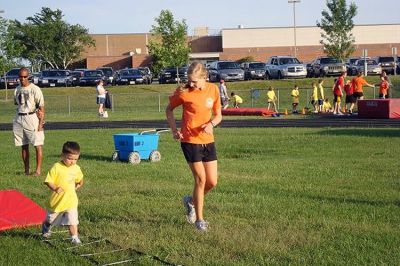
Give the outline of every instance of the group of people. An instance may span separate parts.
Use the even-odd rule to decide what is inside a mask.
[[[239,108],[241,103],[243,103],[243,99],[238,95],[237,95],[233,92],[231,92],[230,97],[228,95],[227,88],[224,80],[222,78],[220,81],[219,88],[218,86],[219,90],[221,104],[221,108],[224,109],[228,108],[229,106],[229,101],[232,101],[233,107],[234,108]]]
[[[14,142],[15,146],[21,147],[21,153],[24,166],[24,171],[25,175],[41,176],[41,172],[43,157],[44,131],[45,117],[44,99],[43,94],[40,88],[29,81],[29,71],[26,67],[19,70],[19,77],[20,85],[14,90],[14,102],[17,107],[16,115],[13,120],[13,128]],[[50,198],[50,209],[42,225],[42,233],[44,237],[49,237],[51,226],[60,224],[69,226],[72,244],[80,244],[81,242],[78,236],[78,199],[76,190],[83,185],[83,175],[80,169],[76,164],[80,154],[80,148],[78,143],[67,141],[63,146],[61,154],[61,161],[54,164],[48,173],[44,182],[52,192]],[[36,152],[36,169],[32,174],[30,171],[30,160],[29,145],[34,145]]]
[[[334,97],[334,104],[333,115],[344,115],[341,108],[341,104],[344,90],[346,95],[345,100],[345,110],[351,115],[353,112],[354,107],[358,100],[363,100],[364,96],[363,87],[366,86],[373,88],[378,85],[379,89],[379,99],[385,99],[389,98],[389,90],[390,84],[389,79],[385,72],[382,72],[381,79],[378,84],[370,84],[365,80],[362,72],[358,73],[358,75],[350,80],[345,81],[347,74],[346,72],[342,72],[339,78],[335,80],[335,82],[332,89]]]
[[[208,73],[206,67],[198,62],[193,62],[188,69],[188,82],[183,86],[179,86],[169,98],[169,103],[166,109],[166,117],[174,139],[180,142],[182,152],[191,171],[194,183],[192,192],[182,198],[187,222],[194,225],[196,229],[203,232],[209,230],[209,224],[204,217],[204,206],[205,196],[217,185],[218,177],[218,170],[217,155],[214,136],[214,129],[222,120],[221,108],[225,108],[229,99],[223,80],[220,86],[207,82]],[[48,173],[44,182],[52,192],[50,198],[50,209],[42,226],[42,234],[45,238],[51,235],[51,227],[55,225],[68,225],[73,244],[81,244],[78,234],[78,198],[76,192],[83,184],[83,175],[80,167],[76,164],[80,155],[80,147],[77,142],[67,141],[62,148],[60,161],[54,164]],[[32,175],[41,176],[42,155],[42,148],[44,141],[44,134],[43,129],[45,112],[43,95],[39,87],[29,82],[29,69],[21,68],[19,72],[20,85],[15,89],[14,96],[17,112],[13,122],[14,145],[22,147],[22,157],[24,165],[24,173],[30,176],[29,155],[29,143],[36,148],[36,170]],[[363,85],[374,86],[366,82],[360,74],[351,81],[345,82],[346,73],[342,73],[333,86],[333,91],[335,99],[334,114],[340,114],[340,104],[344,89],[346,93],[346,104],[350,103],[349,112],[352,112],[356,100],[363,98]],[[318,84],[313,84],[312,102],[316,112],[323,111],[325,107],[323,81],[319,79]],[[388,94],[389,84],[387,77],[383,74],[380,86],[380,98],[386,98]],[[273,87],[269,87],[267,95],[268,108],[272,107],[276,111],[276,97]],[[291,91],[293,111],[296,114],[299,101],[299,89],[297,85]],[[182,105],[182,120],[180,130],[176,125],[174,109]],[[231,92],[235,108],[240,105],[240,98]],[[98,97],[98,104],[103,104],[102,97]],[[102,91],[101,86],[98,90],[100,96]],[[99,106],[99,115],[103,111]]]

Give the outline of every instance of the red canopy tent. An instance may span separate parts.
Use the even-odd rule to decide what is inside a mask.
[[[0,190],[0,231],[14,228],[31,226],[41,224],[44,220],[46,215],[46,211],[41,207],[30,199],[17,190]]]

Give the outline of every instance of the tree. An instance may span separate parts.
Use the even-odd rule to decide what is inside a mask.
[[[11,27],[15,40],[23,45],[22,56],[34,65],[46,63],[53,68],[61,68],[66,69],[70,64],[79,59],[85,48],[95,45],[94,41],[90,36],[87,29],[78,24],[71,25],[62,20],[63,16],[62,11],[58,10],[53,11],[49,8],[43,7],[40,13],[35,14],[33,17],[27,17],[27,23],[23,24],[16,20],[13,22]]]
[[[158,73],[163,68],[173,66],[179,67],[188,63],[190,49],[187,40],[187,26],[185,20],[180,21],[182,22],[175,21],[171,11],[167,10],[162,10],[159,17],[155,18],[156,24],[152,26],[151,33],[157,38],[154,40],[150,40],[148,47],[149,49],[149,53],[152,57],[152,68],[153,72]]]
[[[21,65],[21,60],[20,55],[23,47],[16,42],[12,37],[12,33],[10,31],[10,22],[4,18],[0,17],[0,70],[2,75],[6,70],[11,68],[16,67]]]
[[[351,32],[354,26],[353,19],[357,13],[357,6],[352,2],[348,7],[345,0],[327,0],[326,3],[328,10],[323,10],[321,22],[317,22],[317,26],[324,30],[321,34],[322,40],[319,42],[324,45],[325,52],[330,56],[343,60],[347,59],[355,50],[354,44],[355,40]]]

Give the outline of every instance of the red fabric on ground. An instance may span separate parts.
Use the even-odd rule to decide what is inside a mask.
[[[269,110],[266,108],[228,108],[222,110],[222,115],[234,115],[253,116],[270,116],[276,112]]]
[[[358,100],[358,116],[362,118],[395,118],[400,119],[400,99],[375,99],[373,100]]]
[[[44,220],[46,215],[46,211],[37,204],[30,199],[25,196],[17,190],[0,190],[0,231],[20,227],[24,227],[41,224]]]

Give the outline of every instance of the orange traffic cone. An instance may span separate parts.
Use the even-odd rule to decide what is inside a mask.
[[[306,114],[305,109],[306,108],[302,108],[302,114],[305,115]]]
[[[287,108],[285,108],[284,115],[288,115],[288,111]]]

